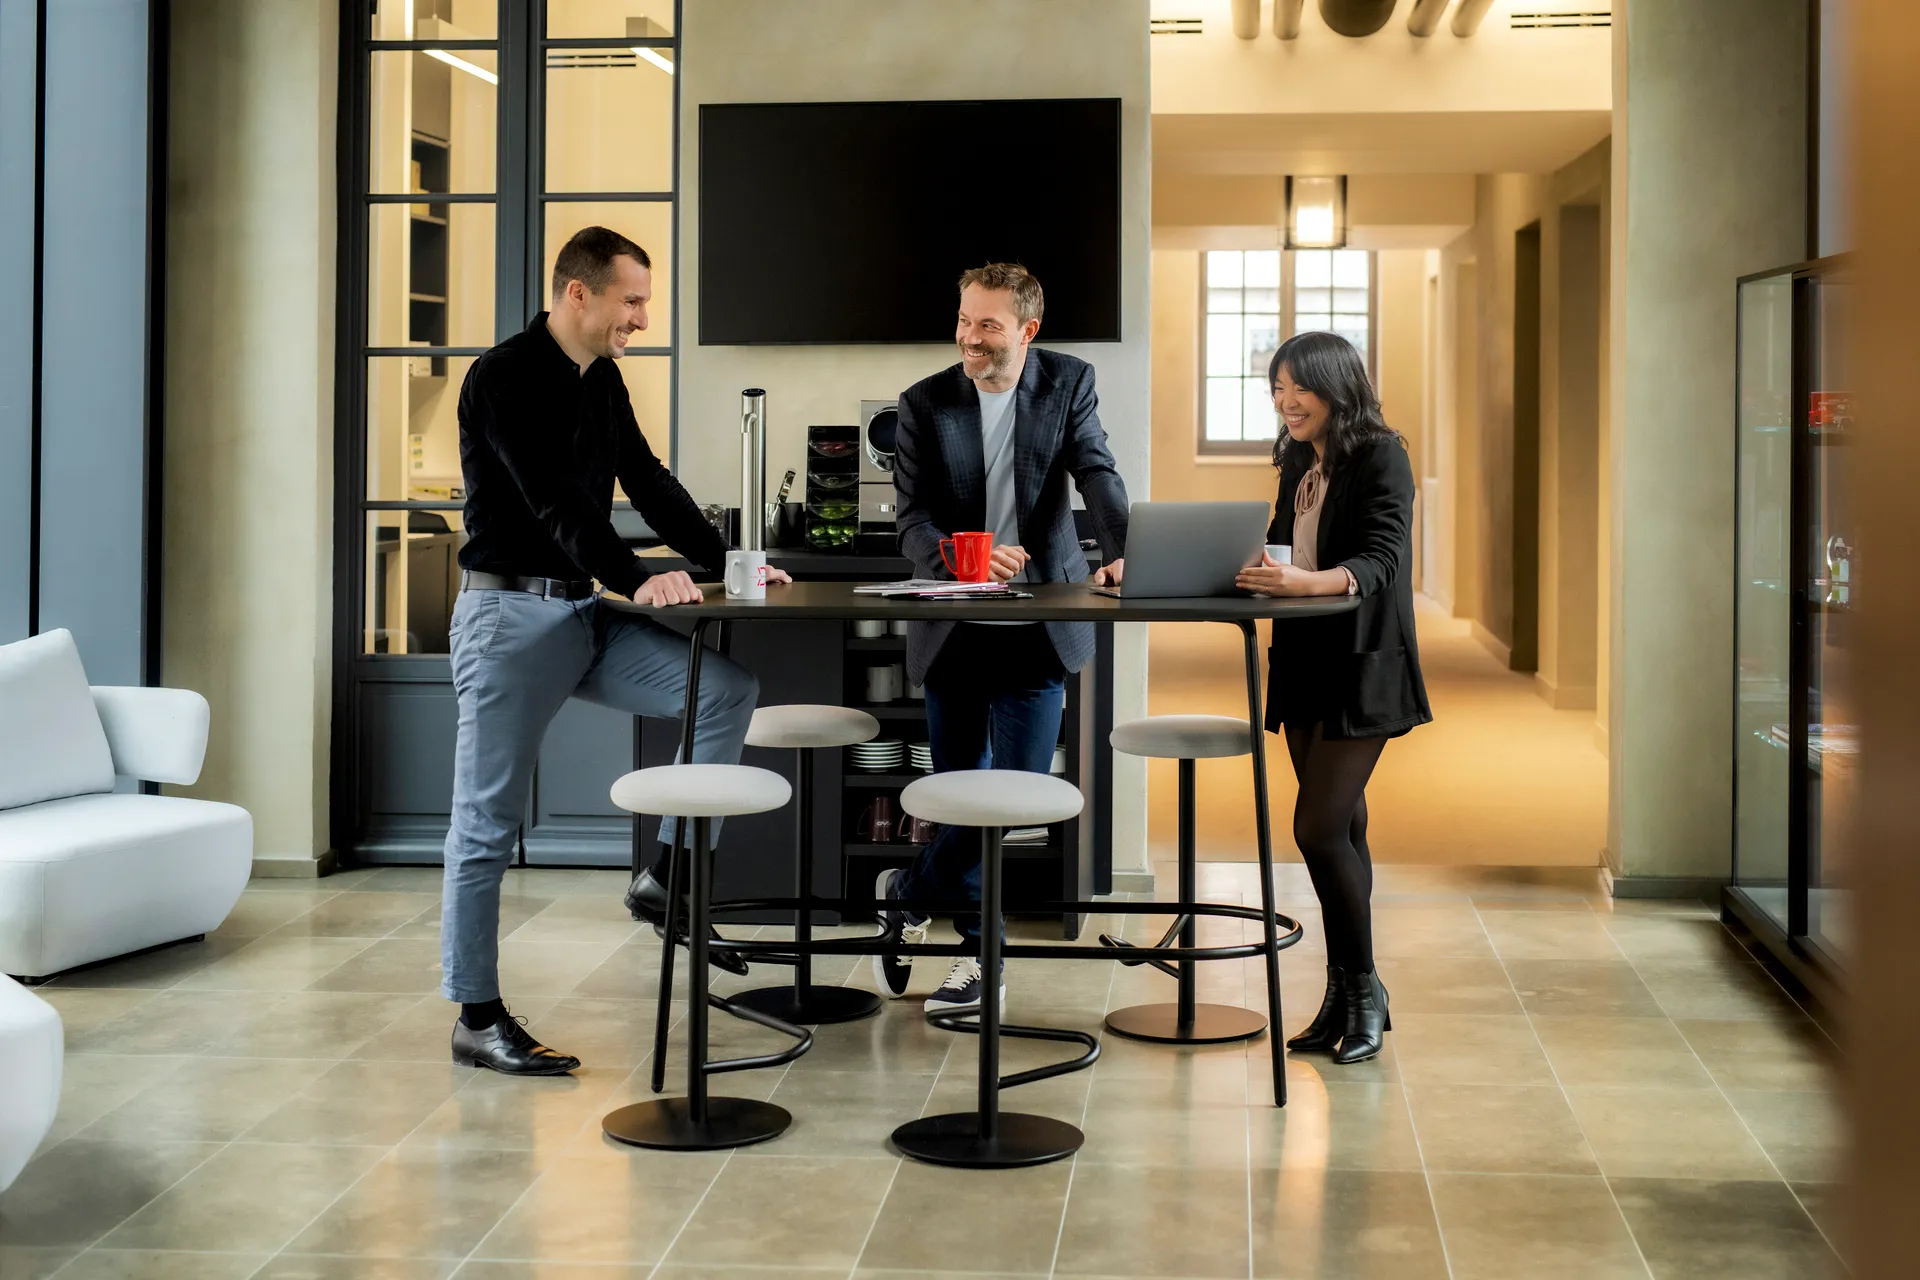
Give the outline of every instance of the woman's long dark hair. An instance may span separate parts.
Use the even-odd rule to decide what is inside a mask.
[[[1283,342],[1270,362],[1268,380],[1271,391],[1283,366],[1294,384],[1314,394],[1329,405],[1324,452],[1327,476],[1337,473],[1356,450],[1382,437],[1401,439],[1385,422],[1362,356],[1348,340],[1328,331],[1301,332]],[[1282,423],[1274,448],[1273,464],[1284,473],[1291,468],[1303,472],[1314,465],[1313,446],[1292,440]]]

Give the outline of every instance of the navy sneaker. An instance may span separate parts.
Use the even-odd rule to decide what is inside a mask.
[[[983,994],[983,967],[976,958],[961,958],[954,962],[945,981],[925,1003],[924,1010],[927,1017],[980,1012]],[[1006,989],[1003,970],[997,997],[1003,1012],[1006,1004]]]
[[[875,886],[875,900],[882,905],[878,913],[882,928],[882,936],[891,941],[918,944],[925,943],[930,920],[899,909],[887,909],[886,904],[897,899],[895,886],[904,875],[903,869],[890,868],[880,873]],[[879,953],[872,957],[876,981],[892,999],[904,996],[911,978],[912,957],[891,953]]]

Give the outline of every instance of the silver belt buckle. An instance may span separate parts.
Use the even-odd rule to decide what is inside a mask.
[[[552,592],[553,580],[550,578],[542,578],[543,586],[541,596],[543,602],[552,600]]]

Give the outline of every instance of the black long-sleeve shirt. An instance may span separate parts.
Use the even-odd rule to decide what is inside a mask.
[[[727,545],[682,486],[651,450],[636,422],[624,380],[612,359],[596,359],[583,374],[552,336],[543,311],[522,331],[477,358],[465,378],[458,405],[467,540],[458,557],[462,568],[507,575],[570,579],[595,578],[612,591],[630,597],[651,574],[611,526],[610,515],[615,476],[633,505],[670,547],[716,574],[723,571]]]

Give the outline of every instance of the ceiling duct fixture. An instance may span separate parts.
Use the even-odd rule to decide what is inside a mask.
[[[1415,0],[1408,22],[1408,30],[1411,35],[1421,38],[1431,37],[1438,29],[1450,0]]]
[[[1283,40],[1293,40],[1299,35],[1304,0],[1274,0],[1273,21],[1274,35]]]
[[[1319,0],[1320,13],[1327,26],[1338,34],[1349,37],[1366,37],[1380,31],[1391,19],[1397,0]]]
[[[1451,24],[1451,31],[1455,36],[1463,38],[1473,36],[1491,6],[1492,0],[1462,0],[1455,11]]]
[[[1231,9],[1231,19],[1233,34],[1241,40],[1252,40],[1258,37],[1261,0],[1232,0]]]
[[[1346,197],[1347,180],[1345,176],[1298,176],[1288,175],[1284,185],[1285,249],[1324,249],[1345,247],[1348,235]]]

